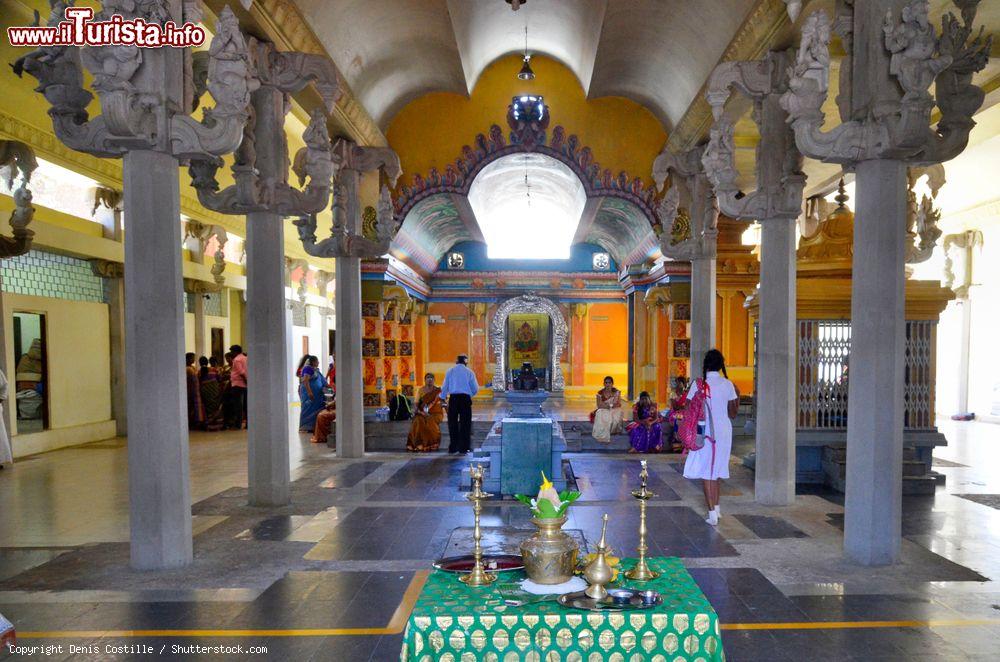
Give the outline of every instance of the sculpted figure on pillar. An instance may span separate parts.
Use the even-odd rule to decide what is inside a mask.
[[[927,20],[929,0],[913,0],[895,17],[887,0],[855,5],[854,0],[838,0],[837,29],[849,51],[842,68],[841,91],[838,101],[842,123],[828,132],[821,131],[825,118],[822,106],[828,94],[830,19],[823,10],[811,14],[803,25],[801,42],[781,104],[788,113],[798,147],[806,156],[827,162],[849,164],[876,159],[893,159],[915,164],[939,163],[957,156],[965,147],[974,122],[972,116],[982,104],[985,93],[972,83],[972,75],[986,67],[992,40],[974,32],[973,25],[980,0],[963,0],[955,3],[961,10],[961,21],[950,12],[945,16],[940,37]],[[866,51],[852,53],[854,22],[872,17],[877,10],[884,16],[884,52]],[[931,112],[936,105],[942,114],[936,126],[931,126]],[[928,92],[933,82],[936,94]]]
[[[663,188],[669,177],[672,184],[662,197],[657,212],[663,229],[660,235],[660,248],[665,256],[676,260],[715,259],[719,208],[702,164],[703,146],[699,146],[682,155],[666,150],[657,157],[653,165],[653,176],[658,188]]]
[[[787,124],[787,116],[778,105],[780,97],[787,89],[789,54],[784,52],[771,52],[762,61],[728,62],[718,65],[710,78],[706,97],[712,108],[715,120],[702,160],[706,175],[712,183],[721,211],[731,217],[746,220],[762,220],[776,218],[797,218],[801,212],[803,191],[806,179],[801,170],[802,156],[796,147],[794,136]],[[753,193],[741,196],[738,184],[733,144],[734,122],[725,114],[725,105],[733,88],[753,100],[753,117],[758,126],[761,138],[757,148],[756,159],[757,187]]]
[[[309,270],[309,266],[305,259],[285,257],[285,284],[290,290],[294,285],[292,274],[297,270],[301,270],[301,276],[296,291],[297,303],[304,306],[307,296],[307,275]],[[296,301],[289,301],[289,309],[295,305]]]
[[[940,189],[946,183],[944,167],[940,164],[921,167],[910,167],[907,174],[908,192],[906,264],[914,264],[927,261],[932,255],[933,251],[943,231],[937,225],[942,213],[933,204]],[[915,187],[918,180],[926,174],[930,195],[923,195],[918,203]]]
[[[192,238],[197,242],[199,256],[204,255],[210,241],[214,236],[217,240],[217,245],[211,270],[215,286],[211,291],[220,291],[225,282],[224,272],[225,268],[225,257],[224,250],[228,240],[228,234],[223,227],[213,224],[205,224],[192,220],[188,220],[185,225],[185,239]]]
[[[325,115],[322,108],[314,109],[303,135],[306,145],[295,154],[291,167],[303,191],[288,185],[289,155],[283,125],[284,117],[290,109],[289,96],[313,82],[321,92],[327,111],[332,110],[341,92],[337,73],[327,58],[316,55],[277,51],[273,44],[248,38],[251,68],[259,82],[258,90],[254,92],[252,110],[242,130],[243,140],[235,156],[232,172],[235,183],[220,192],[216,175],[223,162],[219,158],[191,160],[190,173],[201,203],[207,208],[226,214],[244,214],[252,212],[272,212],[283,216],[316,213],[325,208],[329,202],[332,179],[335,173]]]
[[[35,210],[31,204],[32,196],[28,186],[32,174],[38,165],[33,152],[26,144],[16,141],[0,140],[0,170],[6,170],[5,178],[7,189],[12,191],[15,207],[8,221],[13,231],[11,237],[0,236],[0,258],[12,257],[26,253],[30,250],[34,233],[28,226],[32,220]],[[16,189],[14,187],[19,175],[19,183]]]
[[[338,139],[334,146],[334,160],[338,168],[338,175],[334,184],[333,219],[330,237],[319,241],[316,235],[317,222],[315,213],[303,215],[295,221],[303,247],[309,255],[326,258],[347,257],[380,257],[386,253],[396,230],[396,224],[390,190],[394,186],[401,173],[399,158],[390,148],[363,147],[345,139]],[[361,172],[379,171],[380,191],[376,217],[376,236],[374,240],[364,236],[361,226],[361,207],[358,197],[358,185]]]
[[[241,141],[243,125],[247,119],[250,93],[258,85],[251,72],[246,45],[234,14],[227,7],[220,13],[208,57],[207,86],[217,104],[199,122],[180,110],[193,107],[194,89],[183,84],[191,78],[191,57],[177,48],[147,49],[122,46],[87,47],[63,46],[44,46],[18,59],[13,66],[15,74],[28,73],[39,81],[37,89],[52,106],[49,112],[57,138],[73,149],[101,157],[120,157],[130,149],[146,149],[170,154],[180,159],[215,157],[234,151]],[[150,0],[140,3],[120,0],[105,2],[96,20],[108,20],[117,13],[127,19],[141,18],[161,24],[171,20],[178,24],[191,19],[192,6],[179,0]],[[102,113],[91,119],[87,108],[94,95],[83,86],[83,66],[93,75],[93,90],[97,93]],[[68,3],[60,0],[52,3],[49,26],[64,20]]]

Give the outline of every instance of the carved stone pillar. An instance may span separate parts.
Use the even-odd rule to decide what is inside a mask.
[[[108,293],[111,391],[111,412],[116,424],[116,435],[127,436],[126,351],[125,320],[124,264],[96,259],[90,261],[93,273],[106,279],[105,290]],[[121,214],[120,209],[115,214]]]
[[[221,12],[211,47],[200,55],[176,48],[143,49],[136,47],[80,48],[64,46],[43,47],[14,62],[14,74],[28,73],[39,81],[37,89],[52,106],[49,112],[56,136],[69,147],[98,157],[123,159],[125,235],[125,259],[128,414],[133,430],[143,431],[129,438],[128,451],[132,566],[141,569],[162,569],[187,565],[192,556],[186,401],[181,357],[184,353],[181,281],[178,165],[181,159],[216,158],[233,151],[239,144],[254,81],[248,69],[249,56],[235,16],[227,8]],[[105,3],[96,20],[110,20],[113,13],[157,23],[199,21],[196,4],[174,0],[138,3]],[[196,88],[190,63],[197,57],[208,59],[207,86],[217,104],[200,123],[187,114],[202,91]],[[91,121],[88,108],[94,95],[83,87],[83,64],[93,75],[92,89],[98,92],[102,114]],[[49,23],[53,26],[65,19],[67,3],[53,3]]]
[[[251,95],[252,112],[232,168],[235,184],[220,192],[215,177],[221,160],[191,162],[191,175],[200,200],[207,208],[226,214],[247,214],[246,258],[247,288],[246,342],[248,353],[248,458],[249,499],[252,506],[281,506],[290,500],[290,468],[288,441],[290,370],[290,313],[285,302],[284,216],[317,213],[328,204],[334,168],[323,109],[315,108],[303,136],[305,144],[295,155],[291,166],[304,190],[295,189],[288,184],[289,155],[283,120],[290,107],[288,96],[315,80],[328,110],[335,104],[340,92],[336,73],[325,57],[291,52],[278,53],[271,43],[250,39],[259,86]]]
[[[795,499],[795,339],[796,297],[795,222],[801,211],[805,177],[801,171],[802,155],[796,150],[794,135],[787,123],[787,115],[780,105],[780,97],[787,89],[788,52],[771,52],[762,61],[722,63],[711,76],[706,94],[716,120],[703,159],[703,164],[713,185],[721,210],[734,218],[760,221],[762,226],[760,304],[757,361],[755,499],[765,505],[790,505]],[[754,114],[761,136],[756,162],[757,186],[755,193],[740,197],[734,158],[733,123],[725,115],[724,109],[732,87],[754,100]]]
[[[332,232],[329,238],[317,242],[315,215],[306,215],[295,221],[304,250],[310,255],[336,259],[336,274],[335,307],[337,318],[336,348],[337,366],[337,422],[336,447],[339,458],[359,458],[364,454],[361,295],[360,257],[380,257],[386,253],[396,225],[389,191],[401,173],[398,156],[387,148],[362,147],[346,140],[338,140],[334,147],[335,157],[340,168],[335,187]],[[362,210],[359,194],[361,173],[375,170],[380,170],[380,194],[374,238],[362,233]]]
[[[703,145],[680,156],[666,150],[653,164],[653,176],[659,186],[663,186],[669,176],[673,183],[663,196],[657,212],[664,228],[660,239],[662,254],[677,260],[689,260],[691,264],[691,340],[690,351],[692,376],[700,375],[704,354],[715,345],[716,311],[716,243],[718,232],[718,204],[702,163]]]
[[[324,302],[317,310],[320,317],[320,330],[321,334],[320,347],[320,359],[321,369],[325,372],[327,371],[332,351],[329,341],[330,319],[329,319],[333,309],[328,305],[328,292],[329,284],[335,281],[334,273],[321,270],[317,272],[316,285],[320,296]]]
[[[822,108],[828,94],[830,21],[824,10],[811,14],[803,24],[801,44],[781,106],[788,112],[799,150],[808,157],[854,167],[857,176],[852,295],[852,325],[847,446],[847,475],[844,548],[847,556],[867,566],[896,562],[901,544],[901,471],[903,419],[904,313],[904,269],[908,251],[908,211],[906,166],[941,163],[963,152],[985,93],[972,83],[973,74],[986,67],[992,40],[979,37],[973,27],[979,0],[960,3],[961,19],[946,13],[940,37],[928,20],[928,1],[870,0],[863,2],[838,1],[836,29],[848,53],[841,65],[840,95],[837,100],[842,123],[826,133],[822,129],[826,117]],[[941,117],[934,127],[930,121],[936,106]]]

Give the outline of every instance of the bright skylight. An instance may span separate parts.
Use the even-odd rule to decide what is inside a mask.
[[[477,175],[470,188],[468,198],[487,243],[487,256],[493,259],[568,259],[573,238],[586,202],[586,194],[582,182],[569,167],[555,159],[541,154],[517,154],[503,157],[489,164]]]
[[[29,188],[32,193],[32,203],[87,220],[94,221],[92,214],[94,191],[97,181],[53,163],[38,158],[38,169],[33,173]],[[3,169],[3,175],[0,179],[0,193],[8,195],[12,194],[6,185],[6,169]],[[20,182],[15,180],[14,187],[19,186]]]

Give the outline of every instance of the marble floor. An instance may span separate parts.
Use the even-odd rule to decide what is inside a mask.
[[[246,506],[245,432],[191,435],[191,469],[195,562],[184,570],[149,574],[129,570],[126,452],[123,440],[108,440],[26,458],[0,472],[0,613],[16,624],[22,646],[62,645],[63,651],[45,659],[142,659],[160,655],[179,659],[398,660],[402,628],[423,573],[473,521],[458,485],[466,459],[444,455],[371,454],[359,460],[337,461],[327,449],[292,436],[293,500],[287,508],[265,509]],[[660,495],[650,506],[650,554],[680,556],[720,616],[728,660],[995,660],[1000,617],[1000,429],[990,424],[939,422],[952,444],[938,452],[934,468],[948,477],[934,496],[904,498],[902,562],[889,568],[861,568],[842,560],[843,495],[804,487],[792,507],[766,508],[753,503],[752,474],[733,461],[733,478],[724,485],[721,525],[716,529],[704,524],[699,485],[682,478],[679,456],[650,456],[651,488]],[[601,513],[610,513],[609,540],[618,552],[631,553],[638,515],[629,494],[639,467],[635,455],[569,455],[582,496],[566,524],[592,541],[598,536]],[[519,503],[493,501],[484,508],[483,526],[528,528],[527,513]],[[194,652],[191,645],[229,647]]]

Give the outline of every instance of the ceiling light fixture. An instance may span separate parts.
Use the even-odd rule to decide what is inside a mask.
[[[530,65],[531,56],[528,52],[528,28],[526,24],[525,29],[525,46],[523,58],[523,65],[517,76],[518,80],[534,80],[535,75]]]

